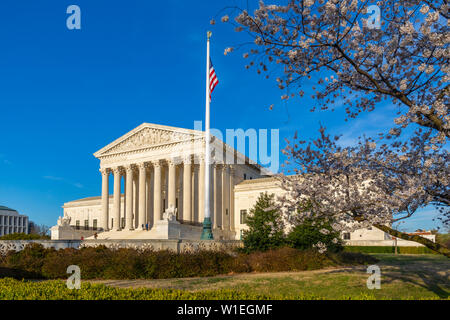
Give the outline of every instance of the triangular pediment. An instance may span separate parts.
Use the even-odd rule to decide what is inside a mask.
[[[193,140],[194,139],[203,138],[203,132],[199,131],[167,126],[144,123],[138,127],[111,143],[95,153],[94,154],[95,157],[100,157],[108,155],[131,151],[138,150],[160,146]]]

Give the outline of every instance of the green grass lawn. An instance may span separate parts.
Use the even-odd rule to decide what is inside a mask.
[[[284,298],[299,296],[311,296],[329,299],[363,298],[388,299],[450,299],[450,259],[439,255],[408,255],[374,254],[380,261],[376,264],[381,268],[381,289],[369,290],[365,284],[370,274],[366,274],[367,266],[296,272],[242,274],[201,278],[168,279],[154,280],[125,280],[97,281],[114,287],[127,288],[135,288],[139,287],[177,289],[192,291],[198,291],[222,289],[230,289],[250,294],[261,294],[275,297]]]

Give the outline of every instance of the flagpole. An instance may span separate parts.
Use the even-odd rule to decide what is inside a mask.
[[[205,187],[204,194],[204,215],[203,228],[201,236],[201,240],[212,240],[213,236],[211,226],[210,203],[210,155],[211,157],[210,148],[210,38],[212,34],[210,30],[207,33],[207,46],[206,69],[206,98],[205,102],[206,106],[205,115],[205,172],[204,183]]]

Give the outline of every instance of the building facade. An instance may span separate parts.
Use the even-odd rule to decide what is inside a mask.
[[[0,206],[0,236],[15,233],[28,233],[29,227],[29,221],[28,216],[20,214],[15,210],[4,206]]]
[[[68,202],[63,205],[64,217],[58,220],[58,225],[51,229],[52,239],[78,239],[92,237],[103,239],[200,239],[205,212],[204,204],[205,190],[205,132],[145,123],[96,152],[94,156],[99,159],[102,179],[101,196],[85,198]],[[211,142],[212,160],[210,171],[210,206],[212,229],[215,239],[232,240],[239,240],[247,228],[246,218],[261,193],[267,192],[276,196],[282,196],[284,192],[275,178],[270,176],[264,169],[218,139],[213,138]],[[354,245],[392,245],[393,238],[377,228],[367,228],[340,235],[346,243]],[[405,245],[419,245],[410,241],[398,240]],[[173,218],[169,217],[168,212],[174,213]]]
[[[93,154],[100,160],[100,170],[102,177],[101,196],[68,202],[63,205],[65,221],[72,229],[79,230],[95,229],[101,238],[158,238],[164,236],[154,230],[165,221],[164,213],[170,209],[175,209],[176,220],[179,224],[179,237],[196,238],[205,216],[204,200],[205,194],[205,132],[145,123]],[[240,231],[236,229],[235,200],[234,190],[236,185],[247,179],[256,179],[264,176],[261,167],[221,141],[213,137],[211,142],[212,162],[210,169],[210,208],[213,231],[217,239],[236,239]],[[52,230],[52,238],[60,238],[58,234],[56,226]],[[146,230],[153,231],[149,233],[137,232]]]

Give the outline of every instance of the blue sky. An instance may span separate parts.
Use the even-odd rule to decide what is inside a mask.
[[[373,134],[391,126],[396,110],[389,104],[382,105],[372,113],[364,114],[356,120],[344,122],[344,107],[338,106],[335,112],[309,112],[311,101],[307,96],[286,101],[279,99],[285,93],[276,87],[274,79],[267,80],[254,72],[245,70],[244,50],[224,56],[224,48],[249,41],[244,34],[235,33],[232,26],[219,23],[213,27],[208,24],[213,16],[219,21],[221,8],[232,5],[244,5],[246,1],[233,0],[213,1],[200,0],[192,1],[170,0],[162,2],[138,0],[119,1],[2,0],[0,6],[0,205],[6,205],[30,216],[31,220],[51,226],[62,213],[62,203],[78,198],[99,195],[101,190],[100,162],[91,154],[144,122],[156,123],[193,129],[195,120],[202,120],[204,116],[205,32],[212,29],[211,57],[220,82],[214,91],[211,109],[211,126],[224,131],[228,128],[279,129],[281,145],[298,130],[300,136],[306,139],[314,138],[321,122],[333,133],[343,133],[342,143],[350,144],[362,133]],[[426,209],[410,222],[401,226],[406,230],[434,227],[431,219],[437,213],[432,209]],[[68,30],[66,26],[66,7],[76,3],[81,9],[81,30]],[[268,110],[272,103],[275,109]]]

